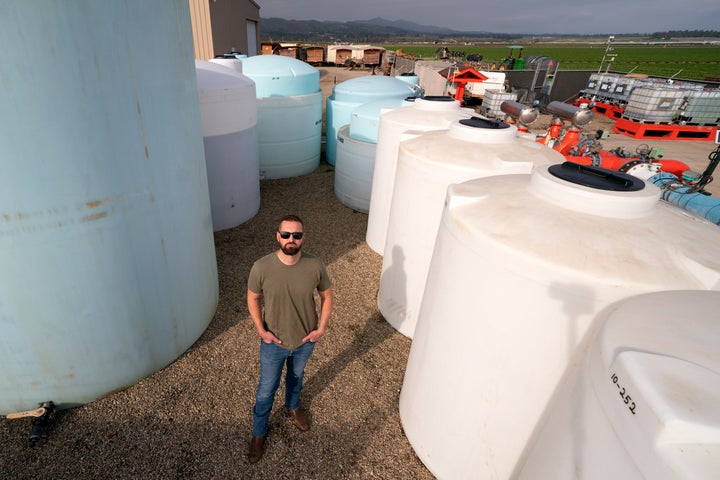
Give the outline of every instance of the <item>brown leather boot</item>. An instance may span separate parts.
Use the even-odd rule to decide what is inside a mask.
[[[288,414],[291,419],[293,423],[298,429],[302,431],[306,431],[310,429],[310,421],[305,412],[300,408],[296,410],[288,410]]]
[[[261,459],[263,455],[265,450],[265,446],[266,436],[252,436],[249,447],[249,451],[248,458],[251,463],[257,463]]]

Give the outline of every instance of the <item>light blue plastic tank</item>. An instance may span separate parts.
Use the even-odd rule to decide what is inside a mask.
[[[218,300],[218,284],[187,0],[144,2],[118,0],[113,2],[44,2],[42,9],[33,2],[14,2],[0,14],[0,42],[5,50],[0,67],[0,110],[0,316],[0,414],[29,409],[48,399],[61,408],[86,403],[134,383],[173,362],[200,337],[213,316]]]
[[[419,76],[414,73],[410,72],[408,72],[396,76],[396,78],[409,84],[414,87],[418,87],[419,85]]]
[[[326,159],[329,164],[335,165],[338,130],[344,125],[350,124],[351,114],[357,107],[363,104],[382,99],[403,99],[416,96],[415,91],[411,85],[394,77],[368,75],[347,80],[335,86],[332,95],[327,99],[326,110]]]
[[[335,196],[341,203],[359,212],[368,213],[373,179],[380,115],[382,110],[411,106],[412,102],[396,98],[387,98],[360,105],[351,114],[351,119],[349,125],[342,126],[338,133],[334,185]]]
[[[289,178],[311,173],[319,166],[321,150],[322,118],[322,94],[319,81],[319,70],[300,60],[277,55],[259,55],[241,59],[243,73],[256,83],[260,177],[268,179]]]
[[[210,199],[214,232],[238,226],[256,215],[260,206],[259,163],[259,150],[257,134],[257,115],[255,83],[241,73],[241,62],[232,58],[232,64],[195,60],[196,67]]]

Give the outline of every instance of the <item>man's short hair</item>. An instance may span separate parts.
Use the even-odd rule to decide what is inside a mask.
[[[283,222],[287,221],[292,222],[297,222],[304,226],[304,224],[300,217],[296,215],[292,214],[288,214],[281,218],[279,223],[278,224],[279,227]]]

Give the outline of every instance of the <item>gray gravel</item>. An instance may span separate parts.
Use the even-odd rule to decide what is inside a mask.
[[[375,303],[382,259],[364,243],[367,215],[354,212],[334,199],[332,167],[323,162],[315,172],[298,178],[261,181],[261,208],[258,215],[241,226],[215,234],[220,286],[219,303],[215,317],[203,336],[173,364],[127,389],[78,408],[56,412],[48,436],[32,448],[27,445],[31,419],[0,420],[0,479],[144,478],[353,479],[414,479],[433,478],[415,455],[402,430],[398,412],[398,398],[411,341],[398,333],[382,318]],[[258,338],[245,304],[246,279],[253,260],[275,248],[274,232],[277,219],[290,211],[305,219],[308,238],[305,248],[323,258],[335,283],[336,305],[328,334],[320,341],[308,366],[302,401],[314,424],[309,432],[299,432],[284,416],[282,385],[271,417],[267,451],[259,464],[248,464],[247,447],[252,425],[251,413],[258,376]]]
[[[364,243],[367,215],[350,210],[335,199],[333,189],[334,175],[332,167],[323,162],[315,172],[298,178],[261,181],[261,208],[258,215],[241,226],[215,234],[220,290],[219,304],[214,319],[202,337],[173,364],[127,389],[81,407],[55,413],[48,436],[31,449],[28,445],[30,419],[0,420],[0,479],[234,478],[245,479],[433,479],[415,455],[403,433],[398,411],[398,398],[411,341],[398,333],[382,318],[375,303],[382,259]],[[308,236],[305,249],[324,258],[335,284],[336,304],[329,332],[319,343],[307,368],[303,402],[314,424],[309,432],[299,432],[284,416],[281,387],[270,422],[271,428],[266,455],[258,464],[248,464],[246,453],[251,430],[251,413],[258,376],[258,338],[245,305],[246,278],[253,261],[276,247],[273,233],[279,216],[293,212],[305,219]],[[706,142],[660,142],[670,158],[683,159],[701,172],[714,145]],[[364,73],[322,68],[321,85],[327,97],[334,84]],[[613,141],[630,147],[641,142],[614,135],[606,148],[613,148]],[[611,123],[598,117],[593,128],[611,128]],[[533,131],[543,128],[540,121]]]

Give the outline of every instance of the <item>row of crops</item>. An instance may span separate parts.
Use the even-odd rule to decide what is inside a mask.
[[[616,56],[610,67],[610,71],[630,72],[655,76],[700,80],[720,76],[720,45],[693,46],[657,45],[619,46],[615,45],[612,51]],[[601,62],[605,53],[605,45],[565,46],[541,44],[523,47],[522,56],[541,55],[557,59],[561,70],[597,70],[601,68]],[[498,63],[510,54],[510,50],[507,46],[489,45],[447,45],[450,53],[462,53],[465,59],[469,55],[481,55],[485,64]],[[404,53],[427,59],[438,58],[438,45],[383,45],[388,50],[395,51],[400,49]],[[603,64],[603,72],[607,65]]]

